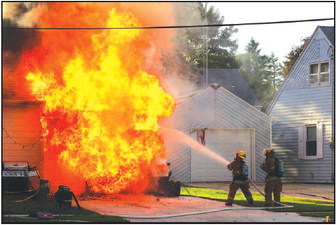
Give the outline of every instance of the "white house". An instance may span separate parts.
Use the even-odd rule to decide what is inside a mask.
[[[285,181],[296,182],[327,183],[333,182],[334,176],[334,150],[332,149],[334,137],[334,57],[334,27],[318,26],[314,32],[309,43],[303,51],[297,60],[280,90],[273,100],[267,112],[272,117],[272,145],[279,157],[283,159],[286,171],[284,176]]]

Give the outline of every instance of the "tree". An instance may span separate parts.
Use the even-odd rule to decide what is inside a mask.
[[[234,56],[238,47],[237,40],[230,40],[233,33],[238,31],[232,27],[220,28],[222,27],[210,27],[208,28],[203,28],[202,30],[203,34],[198,36],[202,39],[198,43],[200,47],[199,52],[203,52],[198,55],[198,62],[197,66],[200,67],[204,65],[204,54],[208,53],[208,62],[209,68],[237,68],[238,64]],[[202,21],[204,21],[208,24],[220,24],[224,23],[224,17],[220,15],[219,11],[212,6],[208,8],[203,5],[202,3],[198,3],[198,7],[201,14]],[[207,52],[201,50],[206,50],[204,45],[207,44],[204,42],[208,42],[208,47]]]
[[[177,30],[176,38],[174,40],[176,47],[175,51],[164,56],[165,67],[175,71],[180,70],[177,74],[182,74],[182,76],[191,80],[195,79],[195,74],[202,69],[205,64],[204,60],[205,56],[206,42],[208,43],[208,68],[238,68],[239,65],[235,58],[235,54],[238,47],[237,41],[232,39],[232,34],[238,31],[232,27],[228,27],[224,28],[220,27],[209,27],[207,28],[190,28]],[[206,8],[205,5],[199,2],[190,2],[182,3],[178,2],[174,6],[177,10],[177,24],[188,24],[192,25],[199,24],[220,24],[224,23],[224,17],[220,15],[219,10],[212,6]]]
[[[282,63],[284,64],[283,71],[283,75],[285,79],[294,65],[296,61],[308,44],[310,40],[310,37],[307,37],[303,39],[301,44],[297,46],[294,46],[289,54],[284,58],[288,59]]]
[[[281,64],[278,62],[278,58],[272,53],[271,55],[262,55],[259,47],[259,43],[252,38],[245,48],[246,52],[245,54],[238,54],[237,59],[241,65],[240,70],[242,74],[256,94],[262,105],[262,111],[266,111],[267,108],[273,98],[275,94],[278,90],[282,82],[281,70],[282,70]]]

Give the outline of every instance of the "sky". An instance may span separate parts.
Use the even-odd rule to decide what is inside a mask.
[[[208,6],[212,5],[219,9],[222,16],[224,16],[224,23],[266,22],[271,21],[296,20],[323,18],[334,18],[334,2],[218,2],[214,3],[209,1]],[[270,55],[273,52],[280,62],[284,61],[286,55],[290,52],[293,46],[297,46],[301,44],[301,40],[306,37],[311,36],[315,30],[317,26],[334,26],[334,20],[329,21],[309,22],[301,23],[266,25],[242,26],[238,26],[238,33],[234,34],[233,39],[238,39],[238,53],[243,53],[246,46],[252,37],[258,42],[262,54]]]

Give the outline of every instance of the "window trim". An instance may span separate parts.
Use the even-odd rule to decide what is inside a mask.
[[[324,60],[322,61],[316,61],[309,63],[308,70],[308,82],[309,86],[314,87],[319,86],[323,86],[330,85],[330,78],[331,80],[330,73],[330,61],[328,60]],[[323,64],[324,63],[328,63],[328,72],[321,72],[321,64]],[[318,68],[317,73],[310,73],[310,69],[312,65],[314,65],[317,64],[318,66]],[[329,77],[328,81],[324,82],[321,82],[321,76],[324,74],[328,74],[329,76],[327,77]],[[310,77],[313,76],[317,76],[317,80],[319,80],[315,83],[310,83]]]
[[[308,160],[314,160],[323,158],[323,148],[324,143],[323,130],[324,124],[320,122],[315,122],[317,123],[308,123],[298,127],[298,157],[299,159]],[[306,153],[307,130],[308,126],[316,126],[316,152],[316,156],[307,156]]]

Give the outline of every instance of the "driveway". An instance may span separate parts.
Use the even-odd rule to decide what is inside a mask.
[[[251,210],[247,207],[245,207],[234,205],[230,207],[225,206],[224,202],[194,197],[181,196],[179,197],[159,197],[147,195],[124,195],[113,199],[80,201],[81,206],[85,208],[99,213],[103,215],[116,215],[121,216],[133,222],[141,223],[146,222],[156,223],[167,222],[177,223],[178,222],[231,222],[235,223],[246,222],[293,223],[298,222],[302,223],[309,222],[315,223],[322,222],[323,218],[303,217],[295,213],[277,212],[277,213],[264,210]]]

